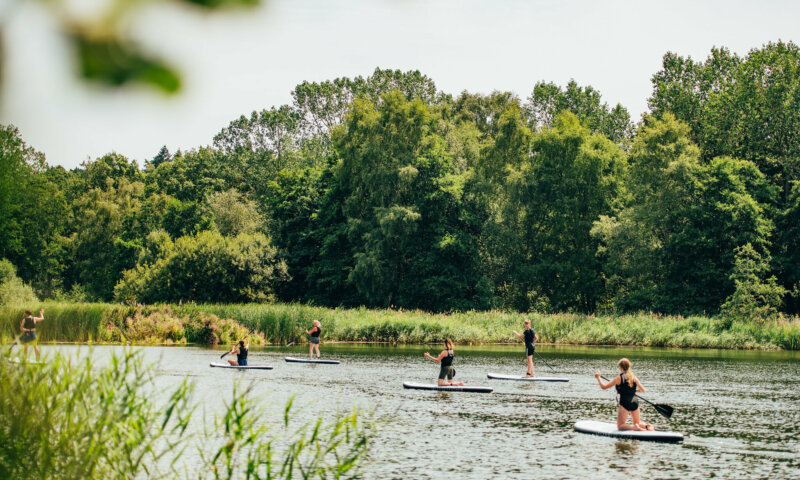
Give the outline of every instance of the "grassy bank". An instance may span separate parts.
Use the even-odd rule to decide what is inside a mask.
[[[431,314],[426,312],[358,309],[333,309],[294,304],[276,304],[153,306],[130,306],[107,304],[45,303],[26,307],[35,310],[46,308],[46,321],[38,325],[42,341],[76,342],[97,341],[143,343],[207,343],[198,331],[198,325],[213,326],[220,343],[228,343],[252,328],[263,335],[254,342],[281,343],[304,340],[303,332],[315,318],[323,323],[323,341],[389,342],[394,343],[431,343],[449,337],[459,344],[510,343],[519,341],[512,333],[513,329],[521,330],[523,315],[496,311]],[[592,316],[569,314],[528,314],[542,343],[585,345],[615,345],[743,349],[775,349],[800,350],[800,319],[781,319],[761,324],[733,322],[713,317],[680,317],[640,314],[613,316]],[[17,332],[24,307],[0,307],[0,336],[7,341]]]

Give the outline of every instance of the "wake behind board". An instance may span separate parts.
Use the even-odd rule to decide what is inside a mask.
[[[569,379],[564,377],[527,377],[492,373],[488,373],[487,376],[489,379],[504,380],[522,381],[555,382],[569,382]]]
[[[285,362],[296,363],[302,363],[325,364],[340,364],[340,362],[335,360],[325,360],[319,359],[313,360],[305,359],[290,357],[285,357]]]
[[[654,431],[646,431],[618,430],[616,423],[604,422],[588,420],[579,421],[574,424],[574,430],[578,432],[620,438],[664,442],[679,442],[683,441],[684,437],[682,433],[658,430]]]
[[[241,370],[270,370],[274,368],[272,366],[258,365],[239,366],[235,366],[228,364],[223,364],[219,363],[211,362],[209,367],[224,368],[234,369]]]
[[[494,389],[490,387],[474,386],[442,386],[431,384],[422,384],[411,382],[404,382],[403,384],[404,388],[409,389],[445,391],[469,392],[480,393],[491,393]]]

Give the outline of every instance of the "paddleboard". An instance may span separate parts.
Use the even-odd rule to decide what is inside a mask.
[[[274,368],[271,366],[257,365],[239,366],[235,366],[228,364],[224,364],[212,362],[209,367],[223,368],[227,368],[241,370],[270,370]]]
[[[585,433],[620,438],[643,440],[665,442],[679,442],[683,441],[684,437],[682,433],[658,430],[654,431],[646,431],[618,430],[616,423],[604,422],[589,420],[578,421],[574,425],[574,430],[581,433]]]
[[[18,358],[7,358],[8,363],[17,364],[42,365],[43,363],[44,362],[36,361],[32,361],[22,360]]]
[[[569,382],[569,378],[559,377],[528,377],[528,378],[521,376],[507,375],[492,373],[488,373],[487,376],[490,379],[504,380],[523,381],[555,382]]]
[[[285,357],[285,362],[296,363],[302,363],[325,364],[340,364],[340,362],[335,360],[327,360],[317,359],[313,360],[305,359],[290,357]]]
[[[478,393],[491,393],[494,388],[479,386],[441,386],[433,384],[422,384],[411,382],[404,382],[403,385],[405,389],[411,389],[445,391],[473,392]]]

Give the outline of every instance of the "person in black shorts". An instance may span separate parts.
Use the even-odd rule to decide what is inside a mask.
[[[594,375],[602,389],[607,389],[614,385],[619,395],[619,401],[617,421],[617,426],[619,430],[635,430],[639,431],[654,430],[652,425],[641,421],[639,405],[635,400],[636,393],[645,393],[645,389],[639,380],[633,373],[631,369],[631,363],[627,358],[623,358],[617,363],[621,374],[605,384],[602,380],[600,371]],[[627,424],[627,418],[629,414],[632,419],[632,425]]]
[[[467,384],[463,382],[454,383],[453,380],[455,373],[454,367],[452,365],[454,358],[454,346],[452,341],[450,338],[446,338],[444,342],[445,349],[440,353],[438,357],[433,357],[426,351],[423,356],[441,364],[438,380],[438,386],[464,386]]]
[[[245,340],[240,340],[237,345],[234,346],[229,354],[237,354],[237,360],[228,359],[229,364],[232,366],[247,366],[247,358],[249,347],[249,342],[246,338]]]
[[[310,335],[309,342],[309,360],[313,360],[313,352],[316,350],[318,360],[320,357],[320,353],[319,348],[321,329],[321,322],[317,320],[314,320],[312,329],[304,331],[305,333]]]
[[[515,330],[512,332],[520,338],[524,338],[526,351],[527,365],[527,374],[522,378],[532,378],[534,375],[534,371],[533,356],[535,352],[535,342],[539,340],[539,338],[531,327],[531,321],[528,319],[524,319],[524,325],[525,329],[523,333],[519,333]]]
[[[36,323],[40,322],[44,320],[44,310],[42,309],[39,317],[33,317],[31,310],[26,310],[23,318],[20,324],[21,340],[24,346],[24,357],[27,361],[28,349],[28,345],[33,344],[36,360],[39,361],[40,353],[38,346],[38,337],[36,331]]]

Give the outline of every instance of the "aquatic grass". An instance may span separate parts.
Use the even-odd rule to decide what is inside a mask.
[[[511,331],[521,330],[523,320],[529,317],[542,343],[584,345],[650,346],[654,347],[800,350],[800,319],[781,317],[771,321],[757,323],[710,316],[667,316],[645,312],[621,315],[543,314],[535,313],[523,314],[501,311],[471,311],[437,314],[414,310],[350,308],[330,308],[292,303],[285,304],[207,304],[132,306],[114,304],[47,303],[28,307],[35,311],[44,305],[47,321],[41,324],[42,341],[86,342],[90,339],[122,342],[122,337],[104,337],[103,326],[110,322],[117,325],[129,318],[146,318],[159,312],[168,312],[188,325],[198,325],[193,319],[216,318],[215,325],[222,325],[219,343],[229,343],[253,329],[258,337],[253,343],[266,342],[276,344],[306,341],[305,332],[315,319],[322,321],[324,341],[414,344],[437,343],[447,336],[459,344],[520,343]],[[23,309],[19,307],[0,306],[0,337],[8,339],[17,332]],[[163,333],[140,341],[148,343],[175,341],[173,334]],[[186,341],[206,343],[195,333],[187,331]]]
[[[372,417],[356,410],[307,420],[307,415],[293,412],[291,399],[282,414],[269,414],[247,389],[234,385],[231,400],[211,421],[207,415],[194,415],[199,406],[192,399],[193,386],[185,379],[167,390],[156,386],[152,368],[142,362],[141,353],[129,349],[120,355],[113,355],[107,365],[97,365],[93,356],[67,355],[55,351],[41,364],[12,363],[6,361],[10,351],[4,344],[0,349],[0,478],[29,479],[132,478],[257,479],[358,478],[375,428]],[[184,453],[196,450],[197,456],[184,462]]]

